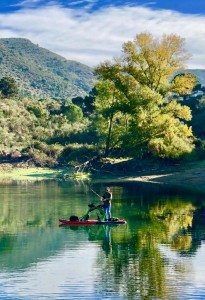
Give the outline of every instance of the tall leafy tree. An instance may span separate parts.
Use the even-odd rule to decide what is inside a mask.
[[[177,103],[171,96],[173,92],[176,92],[177,85],[170,81],[175,72],[183,67],[185,62],[188,57],[184,49],[184,40],[178,36],[174,35],[164,35],[161,39],[155,38],[149,33],[138,34],[135,39],[124,44],[122,56],[112,62],[107,61],[101,64],[95,69],[99,77],[99,81],[104,83],[104,90],[106,85],[108,90],[111,85],[115,101],[110,104],[110,95],[102,94],[97,95],[105,102],[101,108],[102,115],[108,110],[114,114],[119,111],[123,116],[129,116],[127,126],[126,136],[123,130],[118,138],[134,153],[138,149],[145,149],[161,157],[177,157],[185,152],[190,152],[193,148],[193,140],[192,131],[190,127],[184,123],[191,119],[191,114],[189,108]],[[192,77],[186,76],[186,80],[181,80],[181,90],[192,89],[195,83]],[[110,122],[106,130],[112,130]]]

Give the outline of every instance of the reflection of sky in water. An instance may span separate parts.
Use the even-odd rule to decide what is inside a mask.
[[[198,250],[196,254],[196,256],[193,261],[193,268],[194,272],[193,281],[195,285],[197,288],[202,287],[203,287],[204,291],[204,300],[205,298],[205,243],[203,242],[201,246]]]
[[[86,244],[82,249],[82,246],[79,250],[65,249],[57,255],[46,260],[33,265],[25,271],[21,273],[4,273],[0,276],[2,284],[0,294],[0,298],[1,296],[5,295],[13,297],[13,299],[18,299],[22,298],[29,299],[44,299],[42,298],[56,299],[56,297],[62,297],[66,295],[66,299],[71,299],[75,298],[75,294],[77,294],[79,298],[87,295],[92,295],[93,291],[93,283],[95,279],[95,270],[91,268],[92,265],[96,259],[99,246],[91,244],[91,245]],[[3,295],[2,294],[2,288],[4,291]]]
[[[1,282],[0,291],[0,299],[61,299],[103,299],[101,294],[98,295],[95,289],[97,275],[101,271],[100,266],[95,264],[100,251],[100,246],[96,243],[86,241],[80,244],[78,249],[67,249],[66,245],[57,255],[45,260],[32,265],[26,270],[17,273],[15,272],[1,273],[0,278]],[[205,294],[205,245],[204,243],[194,256],[181,257],[176,251],[171,250],[169,246],[160,245],[159,249],[163,256],[167,262],[165,265],[167,278],[168,289],[175,291],[174,299],[181,299],[202,299]],[[127,299],[122,296],[112,294],[112,299]]]
[[[176,293],[180,298],[178,299],[205,299],[205,242],[201,246],[193,256],[182,256],[174,250],[171,250],[169,246],[165,245],[159,245],[160,252],[162,253],[164,258],[168,261],[166,267],[166,276],[169,283],[169,287],[173,287]]]

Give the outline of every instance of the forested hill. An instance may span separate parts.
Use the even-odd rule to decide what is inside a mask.
[[[78,96],[83,96],[91,90],[93,86],[93,76],[92,69],[89,67],[80,63],[66,59],[46,49],[42,48],[26,39],[20,38],[0,38],[0,78],[7,76],[12,77],[17,81],[20,91],[20,95],[25,96],[31,96],[39,98],[51,97],[68,98]]]

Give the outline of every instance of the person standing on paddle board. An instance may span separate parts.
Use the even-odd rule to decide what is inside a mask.
[[[111,207],[112,193],[109,187],[106,187],[105,191],[101,199],[102,202],[103,200],[104,204],[104,208],[105,216],[107,220],[111,219]]]

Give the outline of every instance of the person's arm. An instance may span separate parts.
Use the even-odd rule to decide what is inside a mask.
[[[102,195],[104,196],[101,197],[101,201],[103,201],[103,202],[107,200],[111,200],[112,198],[112,193],[110,192],[108,192]]]
[[[105,199],[105,194],[103,194],[102,198],[101,196],[101,201],[103,201],[104,203]]]

